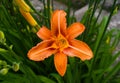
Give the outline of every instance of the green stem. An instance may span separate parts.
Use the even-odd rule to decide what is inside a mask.
[[[71,4],[71,0],[69,1],[68,2],[67,7],[68,5],[67,14],[67,24],[69,27],[70,23],[70,12]]]
[[[93,29],[90,24],[91,24],[91,23],[93,19],[93,17],[98,7],[99,1],[100,0],[95,0],[94,6],[92,11],[91,12],[90,18],[89,18],[88,22],[87,27],[90,27],[86,29],[88,30],[86,32],[87,34],[93,30]]]
[[[111,70],[106,77],[101,83],[107,83],[112,76],[115,75],[116,72],[120,70],[120,61],[119,64],[118,62],[116,66],[115,64],[115,67],[111,69]]]
[[[17,61],[21,62],[20,61],[23,59],[17,55],[6,43],[5,43],[1,45],[5,46],[12,54],[12,55],[16,60]]]

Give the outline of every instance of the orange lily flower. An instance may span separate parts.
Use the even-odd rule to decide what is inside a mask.
[[[66,13],[62,10],[57,10],[53,12],[51,20],[51,30],[44,26],[37,32],[38,37],[43,40],[43,41],[37,44],[37,46],[33,47],[28,53],[28,58],[35,61],[40,61],[45,60],[43,59],[50,57],[53,53],[54,55],[54,61],[55,67],[58,72],[61,76],[65,76],[64,75],[66,71],[67,65],[67,56],[73,57],[77,57],[81,59],[82,61],[91,59],[93,56],[93,54],[91,50],[87,44],[81,41],[75,39],[76,37],[82,33],[85,29],[84,25],[78,22],[73,24],[67,28],[66,27],[66,17],[65,19]]]

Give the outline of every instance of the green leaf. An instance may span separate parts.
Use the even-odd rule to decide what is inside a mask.
[[[65,77],[66,81],[65,83],[73,83],[73,78],[70,65],[69,66],[68,64],[66,73],[64,77]]]
[[[100,24],[99,31],[95,45],[94,49],[93,50],[93,51],[96,56],[96,53],[98,49],[102,39],[104,35],[106,30],[106,26],[108,19],[107,15],[106,17],[104,17]]]
[[[0,83],[30,83],[29,79],[25,77],[25,75],[18,74],[16,73],[17,74],[9,73],[8,74],[3,76],[4,75],[0,75],[0,81],[1,79]]]
[[[55,73],[53,73],[49,75],[57,80],[57,83],[64,83],[61,76]]]
[[[105,82],[109,81],[110,78],[117,73],[120,69],[120,62],[118,62],[114,67],[110,69],[110,72],[108,69],[109,72],[107,76],[106,76],[104,81],[101,83],[107,83]]]
[[[56,82],[49,78],[44,76],[38,76],[38,77],[42,83],[56,83]]]

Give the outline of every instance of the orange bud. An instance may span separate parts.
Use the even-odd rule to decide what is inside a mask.
[[[31,26],[37,26],[38,25],[34,18],[32,16],[29,12],[26,12],[20,8],[20,12],[23,16],[28,22]]]
[[[33,10],[28,6],[30,5],[26,4],[27,3],[23,0],[14,0],[15,5],[16,5],[20,8],[26,12],[33,12]]]

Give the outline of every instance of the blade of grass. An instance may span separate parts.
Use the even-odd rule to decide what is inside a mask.
[[[114,0],[114,1],[111,12],[109,16],[110,17],[106,17],[102,20],[101,24],[101,28],[98,35],[95,45],[94,50],[93,48],[94,57],[91,64],[91,68],[89,72],[90,77],[94,66],[94,63],[97,56],[97,52],[101,43],[103,37],[106,31],[111,18],[113,14],[113,12],[115,8],[116,2],[118,0]]]
[[[116,71],[117,73],[120,69],[120,62],[116,64],[115,67],[112,68],[111,71],[110,70],[108,74],[102,82],[103,83],[107,83],[112,76],[116,74]]]
[[[67,69],[66,73],[64,77],[65,81],[65,83],[73,83],[73,78],[71,70],[70,65],[67,65]]]
[[[61,76],[57,74],[53,73],[49,75],[51,76],[49,77],[52,77],[56,79],[57,81],[57,83],[64,83],[64,82]]]
[[[67,0],[68,4],[67,2],[67,11],[66,9],[67,13],[67,26],[71,25],[70,24],[70,12],[71,4],[71,0]]]
[[[41,81],[43,83],[57,83],[51,79],[48,78],[44,76],[38,76],[38,77]]]

